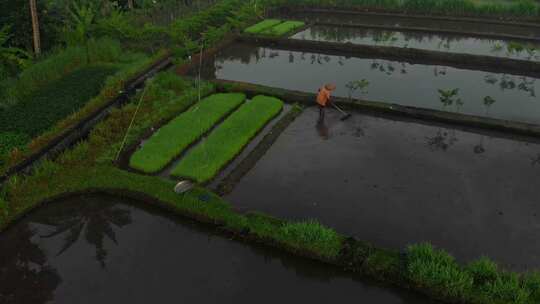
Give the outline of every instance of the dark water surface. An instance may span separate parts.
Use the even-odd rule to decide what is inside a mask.
[[[514,270],[540,269],[540,206],[538,202],[538,181],[540,177],[540,144],[512,140],[490,135],[461,131],[449,128],[355,114],[347,121],[341,122],[336,111],[329,110],[325,124],[317,124],[318,109],[308,108],[283,134],[255,166],[226,198],[239,208],[260,211],[291,219],[315,218],[339,231],[383,247],[402,249],[409,244],[427,241],[450,252],[464,262],[485,255]]]
[[[532,123],[540,123],[540,100],[535,93],[540,91],[540,81],[534,78],[505,74],[490,73],[479,71],[459,69],[443,66],[412,64],[386,60],[326,55],[317,53],[305,53],[278,49],[258,47],[247,44],[235,44],[217,54],[214,60],[205,62],[203,73],[205,77],[241,81],[306,92],[316,92],[323,83],[332,82],[337,84],[336,96],[348,97],[350,93],[354,97],[418,107]],[[348,91],[347,83],[364,79],[370,82],[365,90]],[[442,103],[440,90],[447,91],[458,90],[456,95]]]
[[[305,260],[250,246],[218,236],[195,225],[178,221],[159,212],[139,208],[122,199],[96,195],[72,198],[41,208],[0,235],[0,303],[34,304],[43,303],[268,303],[340,303],[351,302],[393,304],[403,303],[428,304],[429,302],[412,295],[359,282],[336,270]]]
[[[309,22],[326,22],[352,24],[367,24],[383,26],[402,27],[425,28],[439,30],[449,30],[466,32],[471,33],[493,33],[533,37],[540,37],[540,27],[526,27],[497,24],[493,24],[470,22],[463,22],[423,19],[402,17],[384,16],[376,16],[362,15],[351,13],[303,13],[296,13],[289,16],[291,18],[305,20]]]
[[[389,46],[456,53],[465,53],[469,54],[511,58],[523,60],[540,61],[540,44],[515,41],[510,41],[482,38],[476,38],[468,36],[437,34],[413,32],[388,31],[384,30],[363,28],[330,26],[316,25],[294,35],[290,38],[304,40],[347,43],[366,45]]]

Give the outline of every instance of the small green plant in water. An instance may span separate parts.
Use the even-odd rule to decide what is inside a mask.
[[[502,44],[499,42],[495,42],[495,44],[493,46],[491,50],[493,51],[491,52],[498,52],[502,50],[503,48]]]
[[[349,100],[353,101],[352,100],[352,96],[353,96],[355,92],[359,90],[361,94],[367,94],[368,92],[367,87],[368,87],[370,83],[369,81],[365,79],[360,79],[362,80],[349,81],[346,85],[347,90],[348,88],[348,92]]]
[[[443,104],[443,107],[451,106],[453,104],[457,105],[456,106],[456,110],[458,110],[458,108],[464,104],[461,99],[461,98],[458,97],[459,91],[458,87],[454,89],[445,90],[441,89],[438,89],[440,102]]]

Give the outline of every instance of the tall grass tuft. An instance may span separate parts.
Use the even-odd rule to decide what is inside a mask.
[[[487,257],[481,257],[481,258],[469,264],[466,269],[473,277],[475,285],[482,285],[488,282],[493,281],[498,277],[498,273],[499,271],[497,265]]]
[[[341,248],[342,238],[333,230],[325,227],[315,220],[306,221],[295,223],[288,223],[282,226],[277,234],[277,238],[283,242],[293,247],[300,248],[306,248],[324,257],[333,258],[337,256]]]
[[[470,292],[473,286],[473,277],[468,273],[461,270],[454,258],[444,251],[435,249],[429,244],[419,244],[417,245],[412,245],[407,248],[407,274],[411,282],[421,289],[428,289],[435,293],[457,299],[465,299]]]

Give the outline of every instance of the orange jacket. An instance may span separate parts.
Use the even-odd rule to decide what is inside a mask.
[[[322,106],[325,107],[329,101],[330,99],[330,97],[331,91],[327,90],[324,86],[321,89],[320,87],[317,97],[317,103]]]

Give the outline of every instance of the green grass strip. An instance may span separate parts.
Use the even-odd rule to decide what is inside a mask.
[[[242,103],[245,99],[245,95],[241,93],[230,93],[228,94],[215,94],[204,99],[160,129],[143,145],[143,147],[134,153],[130,160],[130,166],[135,169],[148,173],[155,173],[161,170],[176,157],[180,155],[187,147],[197,140],[207,132],[218,122]]]
[[[205,140],[191,151],[178,165],[172,172],[172,176],[191,178],[199,182],[206,182],[215,176],[221,168],[234,158],[265,125],[269,121],[279,113],[283,106],[283,102],[276,98],[264,96],[256,96],[252,101],[247,103],[234,113]]]
[[[273,27],[281,23],[283,21],[276,19],[267,19],[247,28],[245,30],[246,33],[255,34],[257,34],[263,31]]]
[[[283,36],[293,31],[294,30],[299,28],[305,25],[305,23],[301,21],[286,21],[275,26],[260,32],[261,34],[273,36]]]

